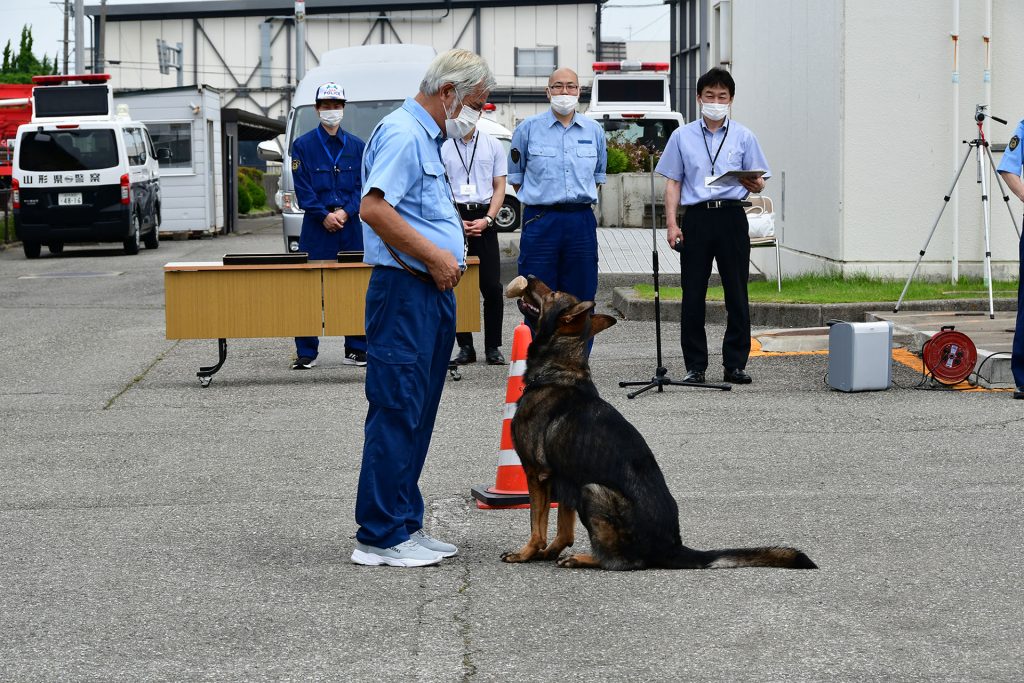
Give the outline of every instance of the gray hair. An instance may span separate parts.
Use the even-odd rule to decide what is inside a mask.
[[[446,83],[453,84],[459,97],[464,97],[479,87],[488,91],[493,90],[496,86],[496,80],[484,59],[475,53],[462,49],[453,49],[438,55],[429,66],[420,85],[420,92],[426,95],[436,95]]]

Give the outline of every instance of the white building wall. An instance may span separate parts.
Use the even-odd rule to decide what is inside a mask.
[[[785,220],[778,220],[784,246],[784,272],[830,269],[907,277],[940,209],[956,168],[968,148],[958,141],[975,137],[974,104],[987,102],[983,81],[985,62],[985,0],[963,0],[960,4],[960,77],[959,124],[954,131],[952,27],[953,1],[924,0],[733,0],[733,73],[738,83],[734,116],[756,132],[775,174],[766,191],[776,202],[777,219],[782,217],[782,175],[785,171]],[[992,112],[1011,121],[1011,126],[989,123],[990,142],[1006,143],[1024,112],[1024,54],[1013,41],[1013,33],[1024,25],[1024,4],[1016,0],[992,0],[991,95]],[[961,274],[981,274],[985,237],[973,155],[954,193],[960,219],[958,248]],[[1017,237],[997,188],[992,192],[992,254],[996,276],[1012,276],[1016,269]],[[921,275],[948,277],[954,252],[952,205],[945,212],[928,247]],[[1020,217],[1020,203],[1011,198],[1012,211]],[[764,249],[757,258],[770,259]]]

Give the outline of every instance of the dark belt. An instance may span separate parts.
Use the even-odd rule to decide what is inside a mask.
[[[573,212],[589,210],[591,209],[591,203],[561,203],[563,204],[539,205],[535,205],[528,207],[538,211],[569,212]]]
[[[709,201],[687,206],[688,209],[703,210],[736,207],[747,207],[752,206],[752,202],[737,200],[712,200]]]
[[[489,209],[490,203],[457,203],[457,207],[460,211],[473,212]]]

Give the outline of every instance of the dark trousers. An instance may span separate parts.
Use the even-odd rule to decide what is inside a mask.
[[[1011,360],[1011,370],[1016,388],[1024,390],[1024,238],[1019,243],[1019,255],[1020,259],[1017,310],[1015,331],[1013,342]]]
[[[500,278],[500,257],[496,226],[493,225],[483,231],[480,236],[468,237],[468,255],[479,257],[479,287],[483,300],[484,344],[485,348],[499,348],[502,344],[502,330],[504,299],[503,288]],[[469,221],[482,218],[487,215],[487,209],[468,211],[460,208],[461,219]],[[470,332],[456,334],[456,339],[459,346],[473,346],[473,338]]]
[[[681,342],[686,370],[705,372],[708,364],[708,351],[705,324],[705,300],[713,260],[717,261],[718,269],[724,290],[727,316],[727,325],[722,348],[724,367],[730,369],[745,369],[750,350],[750,323],[747,288],[750,251],[747,218],[741,207],[728,207],[716,209],[687,209],[682,222],[683,242],[680,260],[683,295],[681,319]]]

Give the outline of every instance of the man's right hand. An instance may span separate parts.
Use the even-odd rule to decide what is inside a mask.
[[[682,245],[682,230],[677,226],[668,226],[667,231],[667,241],[670,247],[670,248],[676,249],[677,242]]]
[[[429,272],[439,290],[443,291],[454,288],[458,283],[462,276],[462,272],[455,257],[448,250],[437,249],[435,257],[426,263]]]
[[[335,213],[329,213],[323,221],[324,228],[329,232],[334,232],[343,228],[343,224]]]

